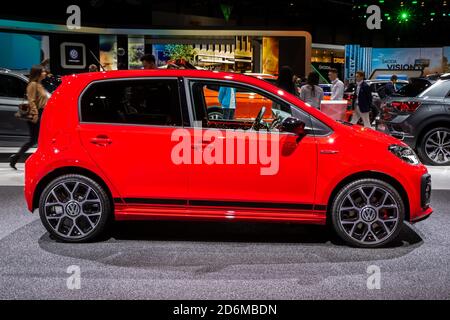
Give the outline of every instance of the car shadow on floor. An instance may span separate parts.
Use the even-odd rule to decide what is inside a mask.
[[[241,223],[199,222],[122,222],[114,225],[108,238],[98,242],[85,244],[72,244],[60,243],[50,238],[48,234],[40,238],[39,245],[43,250],[57,255],[94,261],[108,265],[135,268],[188,268],[189,270],[197,268],[202,272],[210,272],[219,270],[231,265],[253,265],[306,264],[310,263],[372,261],[394,259],[407,255],[422,245],[423,241],[410,225],[405,225],[397,241],[385,248],[377,249],[360,249],[347,246],[325,227],[293,224]]]
[[[293,223],[259,223],[237,222],[233,223],[225,222],[204,222],[162,221],[146,221],[144,222],[116,222],[111,229],[108,236],[102,240],[108,240],[112,239],[119,240],[164,241],[216,242],[283,243],[312,244],[330,244],[338,246],[347,246],[330,228],[325,226],[295,224]],[[420,235],[410,225],[405,224],[397,240],[385,247],[390,248],[400,247],[406,245],[415,245],[423,241]]]

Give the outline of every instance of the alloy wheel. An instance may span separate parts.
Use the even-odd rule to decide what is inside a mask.
[[[58,235],[65,238],[74,240],[87,237],[95,231],[100,222],[103,211],[102,201],[96,191],[91,187],[84,183],[77,181],[64,181],[54,186],[45,198],[44,207],[44,216],[52,230]]]
[[[398,226],[400,217],[400,208],[393,194],[387,189],[380,186],[371,185],[357,187],[349,191],[341,202],[338,208],[338,221],[345,233],[355,241],[360,244],[365,245],[375,245],[385,241],[395,232]]]
[[[450,162],[450,133],[446,131],[436,131],[428,137],[425,143],[425,151],[429,159],[438,164],[442,164]]]

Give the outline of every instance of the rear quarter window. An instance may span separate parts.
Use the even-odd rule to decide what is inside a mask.
[[[447,97],[450,91],[450,80],[442,80],[437,82],[432,86],[430,87],[421,94],[420,97],[444,98]]]

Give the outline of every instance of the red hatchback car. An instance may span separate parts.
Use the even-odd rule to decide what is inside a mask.
[[[25,192],[29,210],[39,209],[41,219],[48,232],[57,240],[69,242],[92,241],[103,233],[111,220],[184,219],[243,221],[290,222],[325,225],[329,223],[341,238],[351,245],[362,247],[377,247],[385,245],[397,237],[404,221],[415,222],[426,218],[433,212],[430,206],[431,180],[426,169],[407,145],[387,135],[358,126],[336,122],[289,94],[262,80],[243,75],[191,70],[150,70],[102,72],[68,76],[52,96],[43,114],[38,150],[26,161],[26,181]],[[212,89],[220,90],[231,108],[239,109],[239,102],[232,103],[235,92],[245,92],[256,99],[267,101],[255,119],[208,119],[205,93]],[[265,157],[261,156],[266,145],[270,150]],[[272,116],[267,118],[266,111],[270,108]]]

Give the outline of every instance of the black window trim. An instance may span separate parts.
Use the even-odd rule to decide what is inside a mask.
[[[238,86],[250,88],[263,93],[262,95],[266,95],[272,100],[277,100],[287,105],[291,108],[296,108],[307,115],[311,118],[311,125],[313,125],[314,120],[320,123],[324,126],[330,130],[325,134],[319,135],[314,133],[310,134],[315,137],[328,137],[335,132],[327,125],[307,112],[291,103],[286,101],[272,93],[250,84],[238,82],[231,80],[214,79],[206,78],[185,77],[185,87],[188,106],[189,112],[191,119],[191,123],[189,128],[194,128],[193,123],[195,118],[193,110],[194,110],[194,107],[192,99],[190,82],[220,82]],[[222,129],[229,131],[235,131],[235,129]],[[291,134],[289,133],[277,132],[280,134]]]
[[[133,127],[156,128],[169,128],[180,129],[187,128],[183,125],[184,123],[184,119],[182,96],[182,92],[180,86],[179,77],[170,76],[172,77],[148,77],[116,78],[95,80],[91,82],[82,90],[80,95],[78,99],[78,125],[108,125],[115,126],[128,127],[133,126]],[[89,89],[92,86],[99,83],[107,82],[130,81],[147,81],[150,80],[171,80],[176,81],[179,95],[179,103],[181,115],[181,126],[168,126],[160,125],[142,124],[120,123],[96,122],[90,122],[82,121],[81,106],[82,99],[84,95]]]

